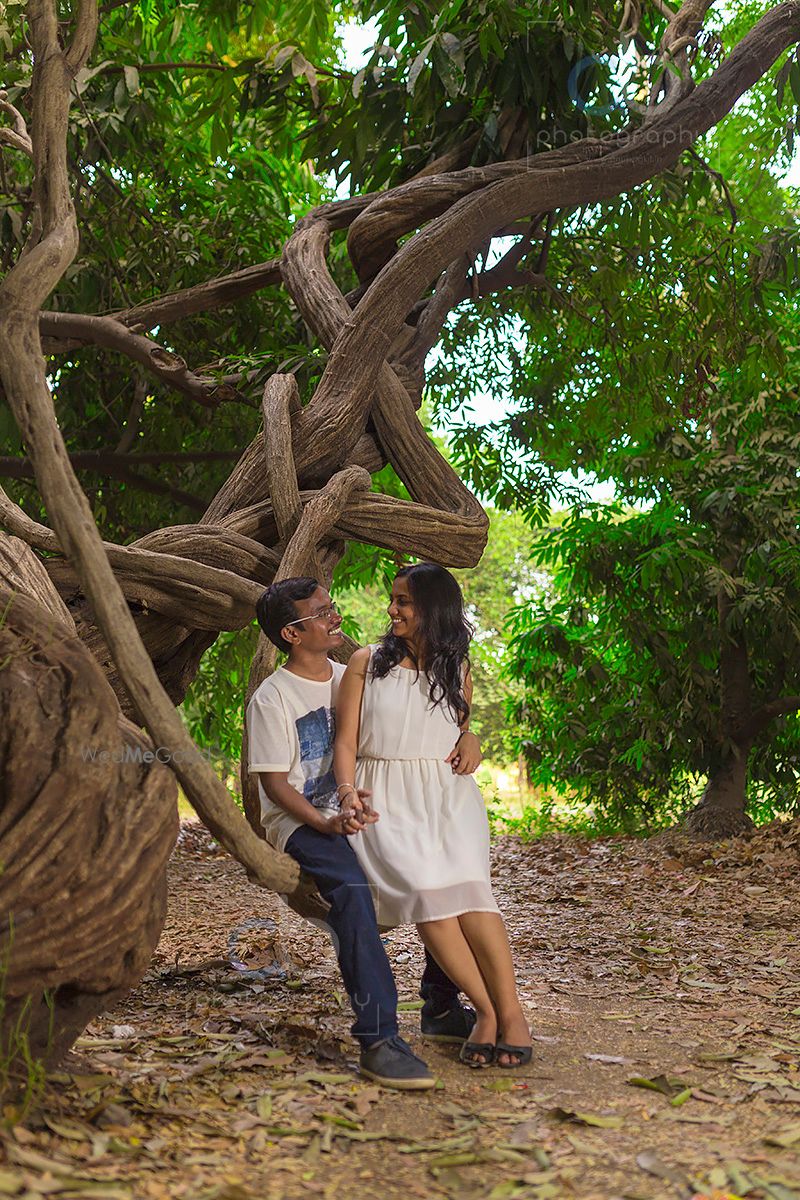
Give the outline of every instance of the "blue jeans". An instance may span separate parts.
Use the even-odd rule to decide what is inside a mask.
[[[450,978],[439,965],[425,947],[426,966],[420,984],[419,995],[425,1002],[422,1010],[425,1015],[438,1016],[460,1005],[459,990]]]
[[[351,1031],[364,1048],[397,1033],[397,991],[389,962],[378,930],[373,902],[366,878],[348,839],[342,835],[328,835],[303,825],[290,836],[284,849],[314,881],[330,908],[326,923],[333,937],[342,978],[356,1018]],[[424,1007],[434,1015],[457,1004],[458,990],[426,950],[426,965],[419,993],[426,1002]]]

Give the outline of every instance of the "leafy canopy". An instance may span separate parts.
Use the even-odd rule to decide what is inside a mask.
[[[515,712],[519,736],[538,780],[593,798],[600,808],[633,820],[685,800],[726,761],[741,730],[725,717],[720,652],[729,639],[747,644],[751,694],[738,697],[745,720],[776,699],[800,694],[800,450],[798,314],[792,307],[782,330],[783,367],[757,389],[745,362],[721,371],[702,417],[682,419],[627,448],[619,479],[631,494],[651,496],[647,509],[636,511],[619,504],[574,511],[561,527],[539,537],[533,560],[553,574],[550,594],[536,608],[519,607],[512,616],[511,674],[525,689]],[[762,807],[782,809],[794,801],[800,742],[800,724],[792,714],[760,728],[750,760],[750,776]]]

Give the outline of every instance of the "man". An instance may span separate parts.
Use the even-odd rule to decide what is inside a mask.
[[[404,1090],[428,1089],[436,1084],[426,1065],[398,1035],[396,987],[377,925],[372,897],[364,874],[347,839],[378,817],[363,801],[347,796],[348,809],[341,810],[332,766],[336,695],[344,667],[328,658],[330,651],[342,644],[341,618],[327,591],[312,578],[292,578],[269,587],[258,600],[257,615],[260,626],[272,643],[288,654],[288,661],[261,684],[248,705],[249,772],[258,774],[263,826],[270,844],[292,856],[313,879],[330,908],[328,919],[343,979],[356,1017],[352,1031],[360,1045],[360,1071],[383,1085]],[[468,1037],[476,1016],[459,1002],[457,988],[427,953],[420,993],[425,1001],[421,1017],[422,1035],[435,1040],[461,1042]]]

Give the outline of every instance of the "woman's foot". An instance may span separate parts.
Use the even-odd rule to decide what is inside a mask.
[[[490,1009],[488,1013],[477,1012],[475,1023],[469,1035],[468,1041],[464,1043],[460,1056],[461,1060],[469,1065],[480,1066],[488,1065],[492,1060],[493,1055],[487,1051],[483,1052],[472,1047],[482,1046],[493,1047],[497,1036],[497,1021],[494,1011]]]
[[[532,1043],[529,1027],[521,1008],[519,1008],[497,1019],[500,1032],[497,1040],[501,1040],[506,1046],[513,1046],[522,1049],[531,1047]],[[511,1054],[507,1052],[498,1052],[495,1059],[498,1065],[508,1067],[521,1065],[521,1058],[526,1056]]]

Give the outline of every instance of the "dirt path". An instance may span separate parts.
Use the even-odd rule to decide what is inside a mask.
[[[535,1062],[523,1072],[466,1070],[450,1049],[423,1048],[442,1085],[421,1097],[381,1091],[355,1076],[349,1012],[326,936],[247,883],[240,867],[215,853],[203,830],[189,825],[173,859],[170,916],[151,972],[126,1002],[94,1025],[53,1081],[42,1104],[5,1140],[0,1195],[94,1196],[96,1200],[171,1196],[199,1200],[446,1196],[506,1198],[654,1198],[696,1194],[800,1199],[800,956],[797,949],[798,833],[792,826],[710,850],[648,845],[624,838],[588,843],[553,837],[527,846],[507,838],[494,849],[496,889],[515,947],[523,999],[535,1033]],[[412,930],[392,932],[387,945],[404,1003],[414,1006],[422,956]],[[228,938],[238,928],[238,954],[253,965],[281,958],[289,978],[255,983],[230,968]],[[418,1012],[411,1007],[402,1013],[402,1031],[419,1051]],[[274,919],[278,933],[239,928],[250,918]]]

